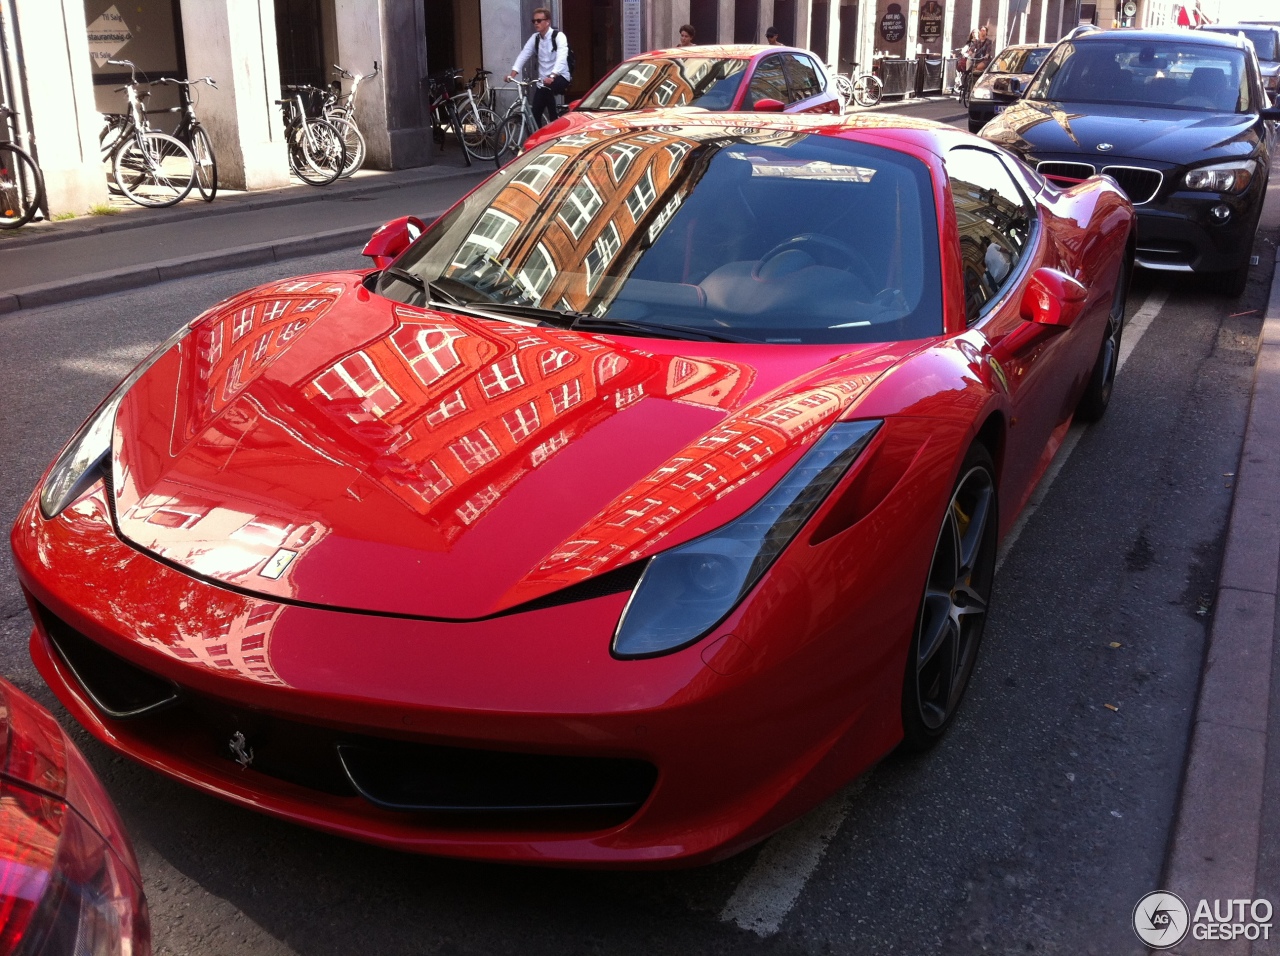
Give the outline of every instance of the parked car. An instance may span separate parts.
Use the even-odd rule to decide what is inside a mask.
[[[424,231],[409,216],[384,226],[365,247],[376,268],[275,281],[226,299],[181,329],[119,385],[76,435],[21,510],[11,538],[19,579],[34,612],[33,659],[72,715],[107,745],[189,785],[259,812],[403,850],[539,864],[656,866],[717,860],[768,836],[899,745],[928,749],[950,726],[974,665],[992,589],[996,551],[1072,420],[1100,417],[1111,395],[1133,256],[1131,204],[1105,177],[1056,191],[1003,150],[947,126],[896,116],[731,116],[676,110],[610,116],[529,149]]]
[[[94,954],[98,956],[149,956],[151,950],[148,911],[133,847],[108,795],[87,762],[50,713],[10,683],[0,677],[0,954]]]
[[[807,50],[768,45],[706,45],[653,51],[625,60],[591,88],[581,99],[572,104],[569,112],[534,135],[533,141],[583,126],[602,114],[683,106],[716,112],[760,110],[789,113],[842,113],[841,99],[822,62]]]
[[[968,105],[968,124],[970,132],[976,133],[995,115],[1002,112],[1019,99],[1030,80],[1053,46],[1049,44],[1020,44],[1006,47],[976,81],[970,94]]]
[[[1200,30],[1238,35],[1242,35],[1253,44],[1259,63],[1264,88],[1274,105],[1280,86],[1280,25],[1275,25],[1242,23],[1240,24],[1217,24],[1202,26]]]
[[[1131,198],[1138,215],[1137,264],[1150,269],[1204,273],[1221,293],[1238,296],[1247,280],[1253,241],[1266,192],[1271,158],[1270,120],[1280,119],[1280,111],[1268,106],[1255,58],[1245,39],[1206,31],[1125,30],[1091,34],[1060,43],[1043,64],[1022,100],[984,126],[982,137],[1010,148],[1057,185],[1071,186],[1100,172],[1112,176]]]

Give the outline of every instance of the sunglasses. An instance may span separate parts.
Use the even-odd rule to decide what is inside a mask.
[[[534,23],[547,22],[549,18],[533,18],[532,22]]]

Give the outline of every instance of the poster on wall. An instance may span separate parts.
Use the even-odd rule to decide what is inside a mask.
[[[918,29],[918,35],[921,42],[927,42],[941,39],[944,11],[943,4],[938,0],[924,0],[919,12]]]
[[[133,35],[114,4],[87,26],[89,52],[94,66],[100,69],[126,45],[133,39]]]
[[[624,60],[635,56],[642,52],[640,0],[623,0],[622,7],[622,18],[623,56]]]
[[[890,3],[880,21],[879,30],[882,39],[889,43],[896,43],[904,38],[906,31],[906,18],[902,11],[901,5],[897,3]]]

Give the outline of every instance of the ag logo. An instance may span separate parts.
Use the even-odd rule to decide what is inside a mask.
[[[1133,913],[1133,924],[1135,932],[1144,944],[1153,949],[1163,950],[1175,946],[1183,940],[1188,932],[1190,915],[1186,904],[1177,895],[1164,891],[1148,893],[1139,901]]]

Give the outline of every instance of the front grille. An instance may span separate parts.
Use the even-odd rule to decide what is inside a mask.
[[[1037,171],[1057,185],[1068,189],[1096,174],[1095,167],[1090,164],[1070,162],[1050,161],[1042,161],[1037,166]]]
[[[40,606],[41,623],[58,653],[96,705],[107,717],[128,721],[129,730],[151,744],[213,765],[225,760],[229,771],[236,772],[234,742],[238,740],[239,760],[250,770],[321,793],[363,799],[381,808],[420,815],[433,825],[449,827],[518,827],[561,830],[593,830],[622,824],[646,801],[657,779],[657,768],[645,761],[623,758],[549,755],[430,745],[349,732],[291,720],[214,698],[159,678],[124,661]]]
[[[1148,202],[1156,196],[1163,181],[1163,174],[1159,171],[1141,167],[1121,166],[1104,166],[1102,172],[1113,177],[1135,206]]]

